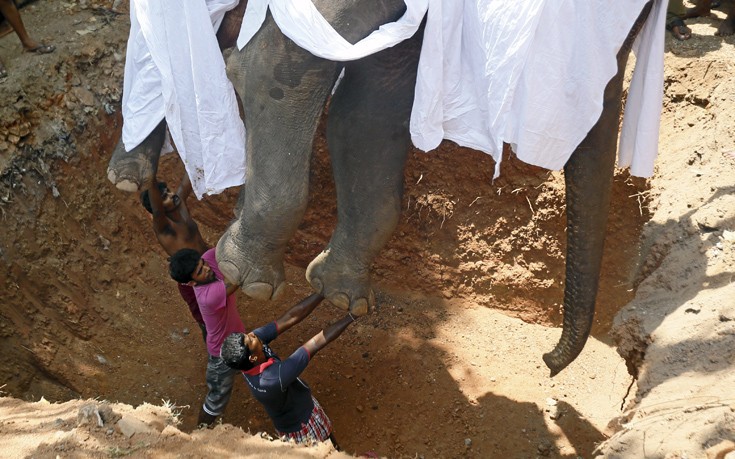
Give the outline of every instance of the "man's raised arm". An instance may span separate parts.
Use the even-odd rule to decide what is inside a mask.
[[[312,357],[321,349],[341,335],[344,330],[356,319],[352,314],[348,313],[347,315],[330,325],[305,343],[303,347],[307,350],[310,356]]]
[[[154,174],[148,187],[147,191],[152,213],[154,230],[158,234],[164,232],[169,225],[169,222],[164,207],[160,189],[155,174]]]
[[[232,294],[239,288],[239,284],[235,283],[231,283],[227,278],[224,278],[224,280],[226,291],[226,295],[228,296]]]
[[[176,193],[179,197],[179,198],[183,203],[188,198],[192,191],[192,185],[188,173],[184,170],[184,174],[178,188]]]
[[[300,322],[309,315],[324,298],[319,294],[312,294],[291,308],[275,321],[279,334],[283,333],[294,325]]]

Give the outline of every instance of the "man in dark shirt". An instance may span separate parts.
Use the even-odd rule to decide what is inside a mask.
[[[299,378],[313,356],[342,333],[355,319],[352,315],[348,314],[314,336],[282,362],[270,348],[268,344],[281,334],[308,316],[324,298],[315,293],[298,303],[276,320],[247,334],[241,333],[233,333],[226,338],[221,348],[221,357],[229,367],[241,370],[253,396],[263,404],[281,438],[292,439],[297,443],[306,444],[330,440],[337,449],[340,449],[332,433],[332,424],[317,401],[313,396],[308,385]]]

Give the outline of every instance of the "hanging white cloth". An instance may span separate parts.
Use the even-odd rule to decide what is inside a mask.
[[[215,35],[225,13],[237,5],[238,0],[175,1],[171,0],[131,0],[130,16],[131,28],[127,50],[123,90],[123,140],[126,150],[130,151],[142,142],[165,116],[171,135],[191,179],[193,190],[199,199],[205,194],[216,194],[229,187],[243,184],[245,176],[245,129],[240,117],[234,90],[225,73],[225,65]]]
[[[520,3],[497,0],[404,0],[408,10],[397,22],[385,25],[354,45],[349,44],[331,27],[309,0],[249,0],[238,42],[241,50],[261,26],[268,8],[282,32],[296,43],[317,56],[338,61],[354,60],[389,47],[413,35],[427,13],[427,19],[410,128],[414,145],[425,151],[435,149],[443,138],[491,154],[499,166],[503,142],[510,143],[521,160],[550,169],[561,169],[598,119],[602,110],[604,88],[617,71],[616,55],[647,0],[526,0]],[[632,175],[651,176],[657,151],[659,124],[663,93],[663,49],[666,0],[654,0],[654,8],[635,44],[637,62],[627,102],[620,149],[619,166],[631,166]]]
[[[269,8],[278,26],[293,41],[318,56],[337,61],[354,60],[390,47],[412,36],[427,18],[410,127],[413,143],[425,152],[436,148],[443,138],[489,153],[500,163],[503,142],[511,144],[521,161],[552,169],[560,169],[600,116],[604,88],[617,69],[615,57],[646,0],[526,0],[520,3],[497,0],[405,0],[407,11],[397,22],[386,24],[353,46],[341,37],[308,0],[249,0],[238,42],[241,49],[259,29]],[[131,0],[131,29],[126,60],[123,100],[123,141],[128,151],[141,143],[164,117],[193,184],[194,192],[199,198],[245,182],[245,132],[215,35],[225,12],[237,5],[237,0],[212,0],[178,3],[168,0]],[[656,155],[663,89],[663,49],[666,0],[654,0],[654,10],[635,43],[636,67],[630,87],[620,141],[618,166],[630,166],[632,175],[651,176]]]
[[[649,177],[653,175],[655,158],[658,151],[658,144],[663,97],[664,63],[664,32],[668,0],[656,0],[648,21],[636,39],[633,50],[637,59],[628,93],[628,99],[636,102],[631,105],[626,104],[618,151],[618,167],[630,167],[632,176]]]

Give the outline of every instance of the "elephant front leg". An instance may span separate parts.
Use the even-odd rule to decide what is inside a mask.
[[[337,193],[338,221],[335,231],[326,249],[309,264],[306,275],[313,288],[334,304],[357,315],[365,315],[375,302],[370,283],[370,269],[372,262],[391,236],[398,222],[403,189],[403,173],[410,140],[408,126],[414,91],[419,44],[415,38],[396,47],[347,66],[344,78],[333,98],[330,106],[327,135]]]
[[[107,171],[108,179],[119,189],[124,191],[135,192],[139,191],[145,183],[149,183],[153,176],[157,167],[162,146],[164,142],[166,130],[166,124],[165,120],[159,123],[143,142],[131,150],[126,152],[122,139],[118,143],[109,162]]]
[[[242,99],[247,137],[246,181],[241,190],[235,218],[218,242],[216,254],[220,269],[227,278],[238,283],[248,296],[261,300],[274,299],[280,294],[285,278],[283,259],[287,244],[296,231],[306,209],[308,197],[310,159],[314,134],[327,97],[336,77],[336,64],[313,56],[286,39],[270,19],[243,51],[234,51],[228,61],[228,74]]]

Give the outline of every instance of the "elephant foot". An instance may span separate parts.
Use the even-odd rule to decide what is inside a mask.
[[[120,141],[114,151],[107,170],[108,179],[120,190],[131,192],[136,192],[140,190],[145,183],[149,183],[153,176],[154,172],[154,159],[150,155],[142,154],[134,149],[130,152],[126,152],[123,143]],[[157,162],[158,156],[157,153],[155,159]]]
[[[107,171],[108,179],[120,190],[131,192],[137,192],[150,182],[155,174],[165,137],[166,129],[165,121],[161,121],[142,143],[131,150],[126,151],[122,138],[118,143],[109,162]]]
[[[357,270],[350,266],[336,261],[330,253],[332,249],[328,248],[317,256],[309,265],[306,271],[306,278],[316,292],[321,294],[328,301],[336,306],[357,316],[363,316],[375,307],[375,299],[373,291],[370,286],[370,276],[367,269]]]
[[[272,251],[259,250],[252,244],[242,243],[237,235],[241,226],[240,220],[236,220],[219,240],[216,247],[216,258],[221,272],[229,281],[238,283],[245,294],[256,300],[270,300],[277,299],[283,291],[285,283],[285,273],[282,261],[277,260]],[[257,259],[257,263],[251,261]]]

